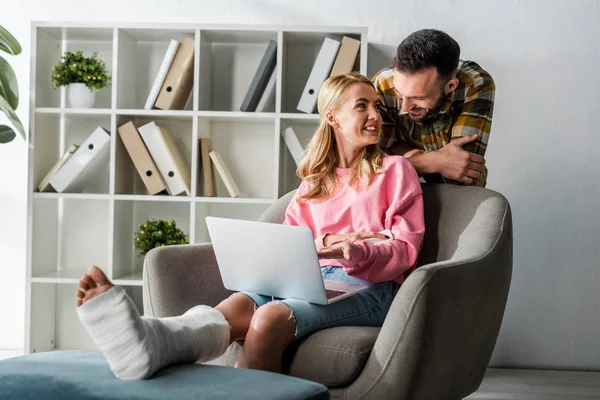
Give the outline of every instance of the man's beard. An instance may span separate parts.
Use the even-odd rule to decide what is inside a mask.
[[[442,93],[437,102],[432,108],[426,109],[425,113],[422,116],[414,117],[409,113],[408,112],[408,117],[413,121],[417,122],[421,122],[425,120],[433,117],[437,115],[442,107],[446,100],[446,95],[445,96],[442,91]]]

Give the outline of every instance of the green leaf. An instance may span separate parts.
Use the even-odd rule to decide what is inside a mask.
[[[4,98],[5,97],[0,96],[0,111],[4,112],[10,120],[14,126],[21,135],[24,140],[26,140],[24,129],[20,120],[14,111],[8,103]]]
[[[4,125],[0,125],[0,143],[7,143],[12,141],[16,136],[15,131],[14,133],[13,129],[8,126]]]
[[[10,65],[4,58],[0,57],[0,96],[4,97],[12,108],[14,110],[16,110],[18,106],[18,99],[19,97],[18,86],[15,72]]]
[[[5,28],[0,25],[0,50],[1,50],[9,54],[15,55],[20,54],[22,50],[21,46],[14,36],[8,32]]]

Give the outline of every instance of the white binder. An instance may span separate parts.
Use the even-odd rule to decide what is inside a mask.
[[[167,186],[167,190],[173,197],[185,192],[189,196],[191,195],[190,186],[190,174],[189,169],[171,135],[165,128],[157,126],[155,122],[152,121],[138,128],[139,133],[163,178]]]
[[[328,77],[337,55],[338,50],[340,46],[340,41],[329,38],[325,38],[313,66],[305,87],[298,104],[297,109],[300,111],[307,113],[313,113],[317,103],[318,94],[322,84]]]
[[[294,131],[291,127],[288,127],[283,133],[284,140],[297,166],[299,165],[304,155],[304,151]]]
[[[150,91],[145,104],[144,109],[148,110],[153,108],[156,100],[172,63],[180,43],[176,40],[172,39],[169,45]]]
[[[106,168],[109,162],[110,146],[110,132],[99,126],[80,146],[64,165],[58,171],[49,181],[50,185],[59,193],[66,192],[77,193],[81,193],[85,187],[87,182],[91,181],[93,176]]]

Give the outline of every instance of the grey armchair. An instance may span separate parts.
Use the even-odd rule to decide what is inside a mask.
[[[348,327],[333,328],[317,332],[287,351],[284,368],[286,373],[325,384],[330,388],[332,398],[403,399],[462,399],[477,390],[482,380],[494,348],[504,312],[512,273],[512,223],[509,203],[502,195],[489,189],[433,184],[423,184],[425,209],[426,235],[418,267],[399,289],[382,328]],[[197,304],[215,305],[231,293],[223,288],[211,244],[204,244],[166,247],[153,250],[146,255],[144,266],[144,314],[161,317],[178,315]],[[281,223],[292,193],[288,193],[262,215],[260,220]],[[242,346],[235,342],[214,364],[233,366]]]

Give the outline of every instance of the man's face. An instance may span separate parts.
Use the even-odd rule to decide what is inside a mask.
[[[394,69],[394,76],[393,83],[395,88],[396,94],[402,103],[402,111],[406,113],[411,120],[419,122],[422,121],[431,115],[438,112],[445,99],[446,94],[455,89],[452,78],[446,85],[443,85],[440,79],[436,68],[432,67],[415,73],[407,74]]]

